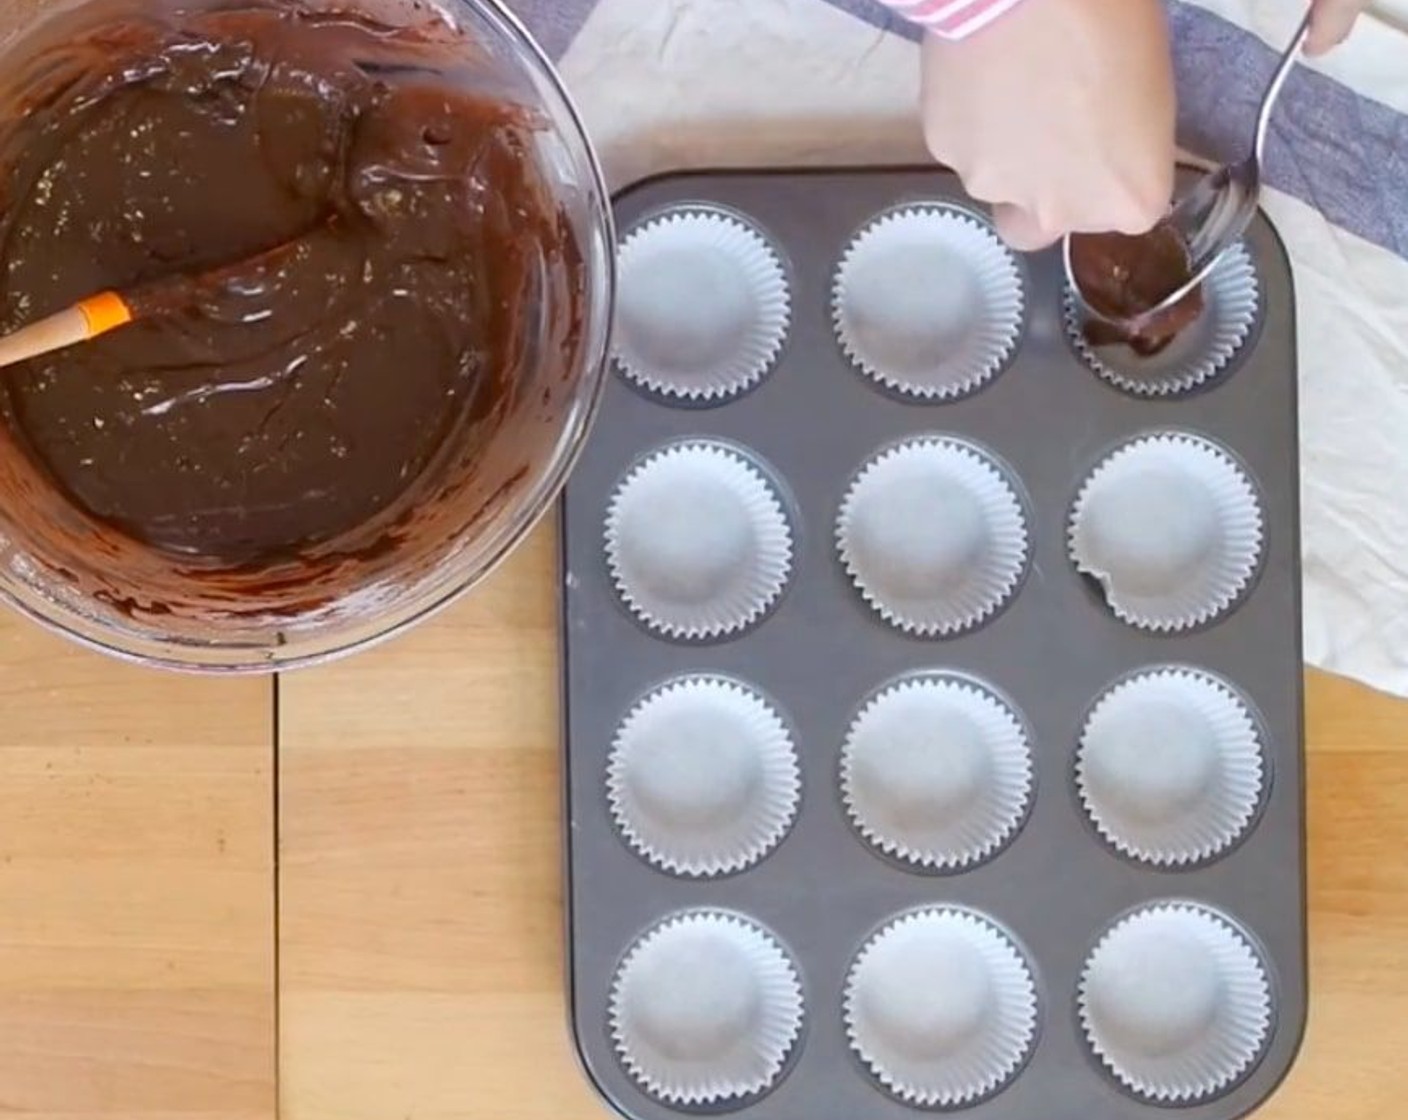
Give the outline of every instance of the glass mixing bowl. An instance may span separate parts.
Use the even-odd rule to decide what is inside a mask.
[[[177,619],[125,609],[89,592],[74,574],[74,563],[104,563],[100,550],[89,558],[46,555],[26,528],[53,514],[34,496],[35,485],[7,486],[0,495],[0,596],[28,617],[87,646],[146,665],[200,672],[260,673],[307,666],[365,648],[429,617],[477,584],[524,539],[557,498],[589,432],[606,376],[609,326],[614,298],[614,234],[605,183],[582,123],[548,58],[517,19],[495,0],[440,0],[433,18],[449,18],[477,52],[473,69],[477,89],[536,114],[540,122],[533,157],[579,248],[584,264],[579,346],[561,385],[522,394],[512,407],[520,412],[488,439],[482,455],[484,490],[505,499],[486,503],[474,516],[445,522],[435,543],[433,563],[420,562],[413,571],[381,571],[312,612],[291,616],[242,611],[227,618]],[[47,0],[0,0],[0,69],[36,22],[66,6]],[[355,0],[354,6],[393,24],[427,19],[426,0]],[[525,316],[523,347],[541,345],[553,309],[541,306],[539,316]],[[530,437],[540,450],[524,468],[513,443]],[[328,7],[347,9],[349,0],[325,0]],[[543,285],[543,302],[556,297]]]

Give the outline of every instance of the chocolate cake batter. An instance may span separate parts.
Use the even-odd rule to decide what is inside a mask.
[[[1204,298],[1200,287],[1170,308],[1151,315],[1151,310],[1193,278],[1186,243],[1173,227],[1164,222],[1145,235],[1133,236],[1114,233],[1072,235],[1071,242],[1071,265],[1084,300],[1101,318],[1091,317],[1084,330],[1092,347],[1124,343],[1144,358],[1157,355],[1203,312]]]
[[[144,320],[89,344],[18,366],[0,378],[0,501],[8,530],[60,577],[126,612],[199,619],[310,615],[356,590],[422,575],[479,523],[492,518],[552,451],[577,372],[584,298],[584,265],[568,223],[551,201],[534,146],[538,123],[527,111],[477,91],[478,48],[442,22],[395,27],[358,12],[315,10],[296,0],[183,0],[170,4],[92,0],[46,25],[7,56],[0,86],[0,329],[11,330],[105,288],[136,292]]]

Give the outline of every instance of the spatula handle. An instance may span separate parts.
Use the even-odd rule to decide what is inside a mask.
[[[0,339],[0,367],[5,367],[84,342],[130,322],[133,314],[118,293],[106,292],[89,298],[65,310],[22,328]]]

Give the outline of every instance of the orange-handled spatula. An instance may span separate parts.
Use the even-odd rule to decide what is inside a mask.
[[[259,271],[275,268],[306,242],[308,234],[251,257],[198,274],[175,274],[125,292],[111,290],[92,295],[66,309],[0,337],[0,369],[8,366],[86,342],[138,320],[160,314],[168,314],[187,308],[238,278],[246,278]]]
[[[130,323],[134,317],[132,309],[118,292],[108,291],[89,297],[66,309],[0,338],[0,367],[6,367],[51,352],[85,342]]]

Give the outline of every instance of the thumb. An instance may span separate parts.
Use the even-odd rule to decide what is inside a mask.
[[[1311,55],[1321,55],[1335,47],[1348,36],[1357,18],[1367,5],[1361,0],[1315,0],[1310,31],[1306,46],[1307,53]]]
[[[1045,248],[1060,239],[1060,232],[1046,229],[1035,214],[1018,206],[1003,203],[993,206],[994,224],[1000,236],[1012,249],[1022,252],[1035,252]]]

